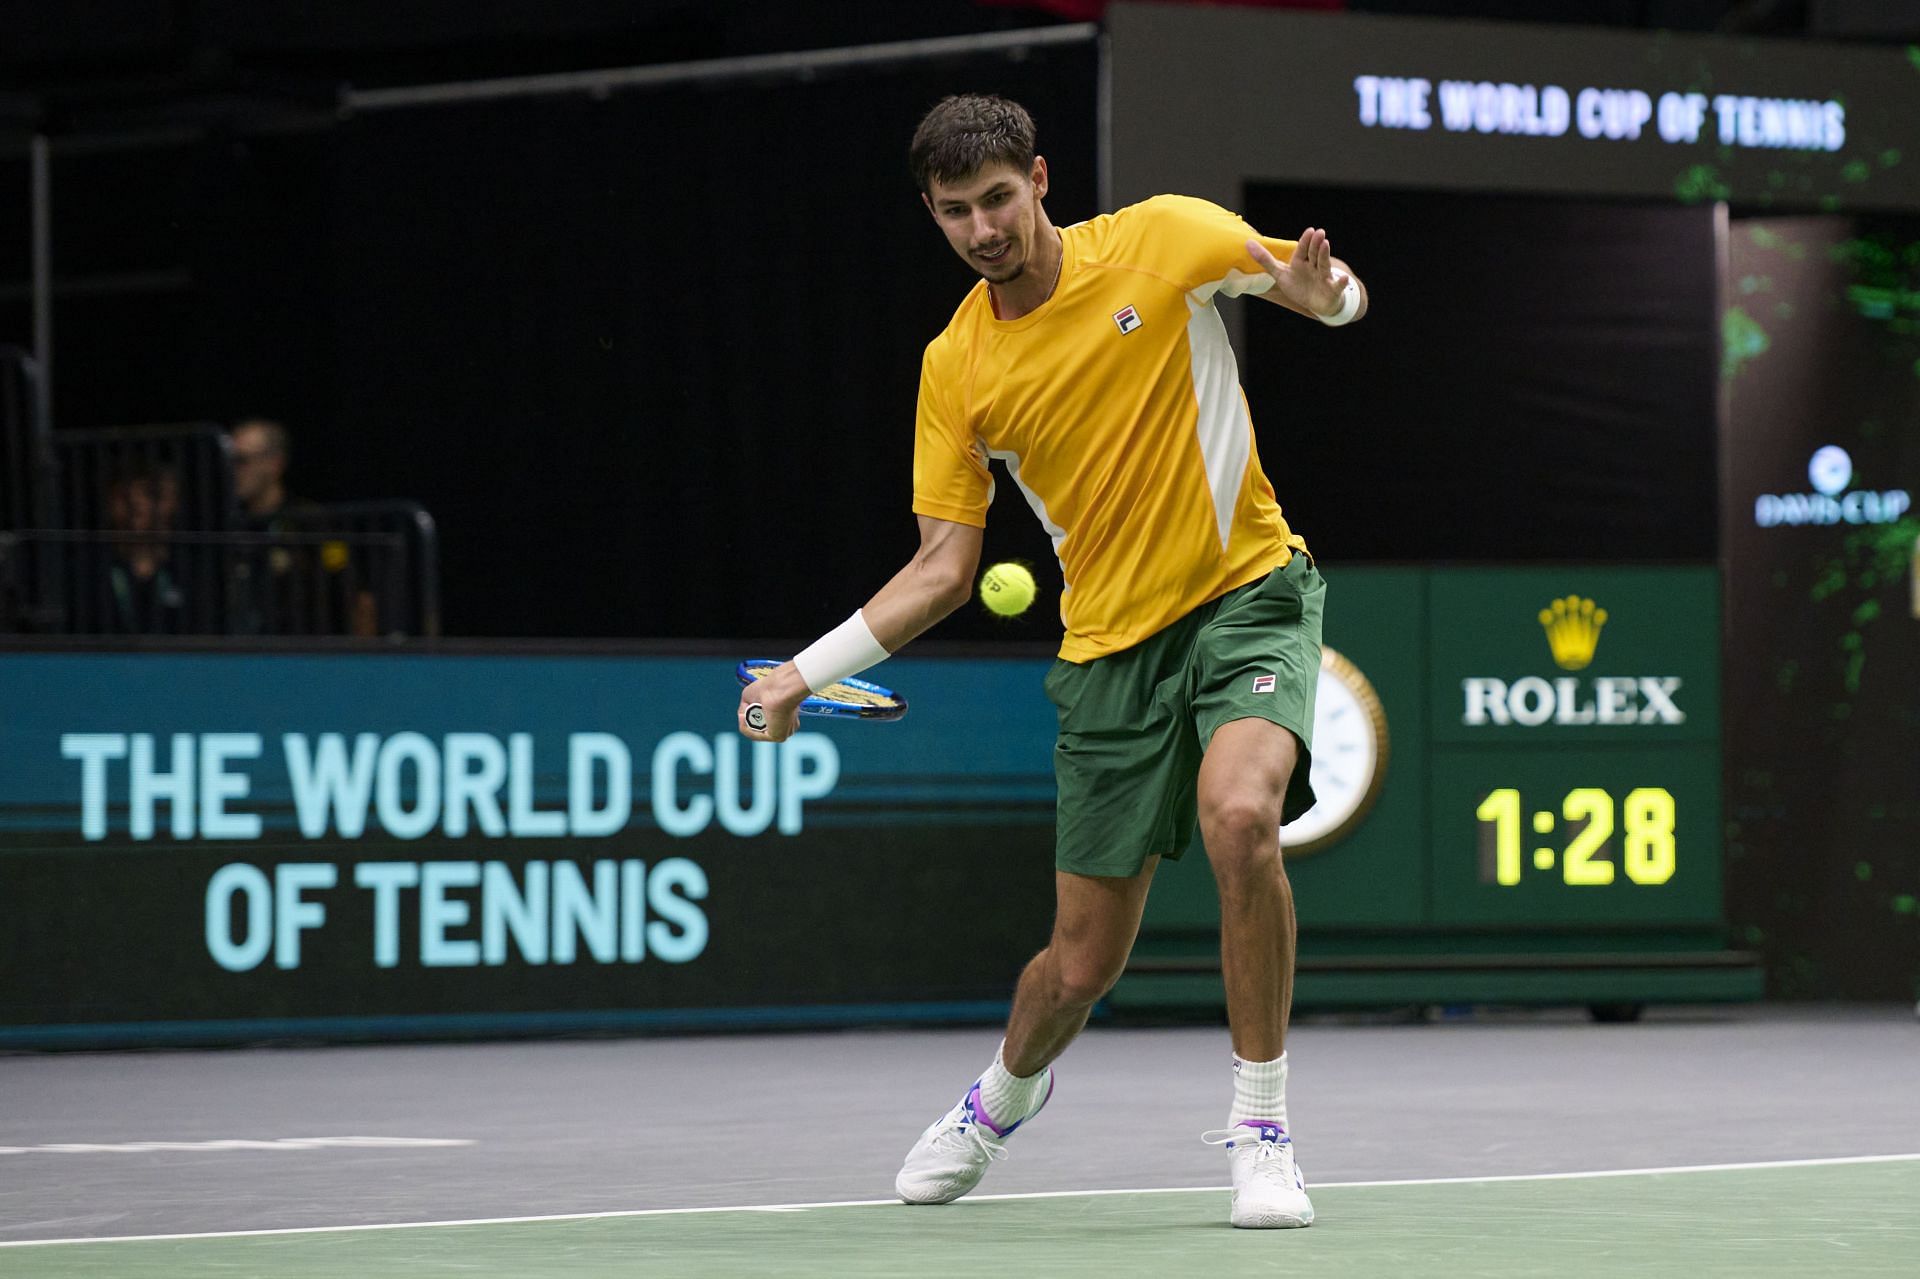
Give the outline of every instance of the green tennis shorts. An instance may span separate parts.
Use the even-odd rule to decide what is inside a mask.
[[[1314,804],[1309,776],[1325,585],[1308,554],[1295,554],[1287,565],[1201,606],[1130,649],[1082,664],[1056,660],[1044,683],[1058,714],[1059,730],[1054,757],[1058,788],[1056,866],[1061,871],[1093,876],[1133,876],[1153,854],[1178,859],[1192,841],[1198,821],[1197,779],[1204,752],[1215,731],[1226,722],[1249,717],[1268,720],[1292,731],[1302,747],[1283,805],[1284,820],[1291,821]]]

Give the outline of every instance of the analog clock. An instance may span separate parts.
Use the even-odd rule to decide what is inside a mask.
[[[1354,664],[1331,648],[1324,648],[1317,688],[1310,778],[1317,798],[1314,807],[1280,830],[1282,846],[1287,856],[1306,854],[1333,844],[1358,826],[1372,805],[1383,782],[1389,755],[1389,732],[1384,709],[1372,685]]]

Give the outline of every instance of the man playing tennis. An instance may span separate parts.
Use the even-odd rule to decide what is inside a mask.
[[[917,423],[913,505],[922,539],[916,556],[850,619],[741,695],[741,732],[777,742],[794,732],[795,708],[809,692],[881,661],[969,599],[992,490],[987,461],[999,458],[1049,532],[1062,567],[1064,641],[1045,686],[1058,711],[1057,913],[1051,940],[1021,974],[1002,1046],[986,1072],[910,1150],[895,1189],[909,1203],[948,1203],[973,1189],[1014,1131],[1043,1107],[1053,1088],[1050,1068],[1124,969],[1158,859],[1181,856],[1197,823],[1220,891],[1223,971],[1233,1045],[1234,1097],[1226,1129],[1205,1136],[1230,1152],[1233,1226],[1307,1226],[1314,1218],[1287,1132],[1285,1035],[1291,1000],[1296,925],[1277,829],[1313,804],[1307,776],[1325,589],[1302,539],[1286,523],[1262,467],[1216,298],[1250,294],[1334,326],[1364,315],[1366,293],[1317,228],[1292,241],[1262,238],[1237,216],[1201,200],[1167,195],[1059,230],[1043,210],[1049,175],[1026,110],[999,97],[945,98],[918,125],[909,160],[925,204],[956,253],[983,277],[924,355]],[[746,724],[749,703],[764,707],[764,730]]]

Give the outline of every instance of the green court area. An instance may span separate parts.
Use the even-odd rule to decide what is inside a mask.
[[[1227,1226],[1224,1190],[1192,1190],[985,1198],[936,1209],[887,1204],[679,1212],[520,1222],[21,1246],[0,1249],[0,1272],[12,1276],[430,1276],[434,1275],[883,1276],[1210,1276],[1281,1272],[1318,1279],[1393,1276],[1793,1276],[1916,1275],[1920,1261],[1920,1157],[1895,1160],[1529,1179],[1322,1186],[1313,1191],[1320,1221],[1307,1231],[1235,1231]]]

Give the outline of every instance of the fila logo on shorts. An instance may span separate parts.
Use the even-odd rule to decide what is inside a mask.
[[[1115,313],[1112,317],[1123,335],[1131,332],[1141,326],[1142,321],[1137,312],[1136,308],[1130,305]]]
[[[1272,674],[1262,674],[1255,677],[1252,687],[1252,692],[1258,694],[1275,692],[1276,676]]]

